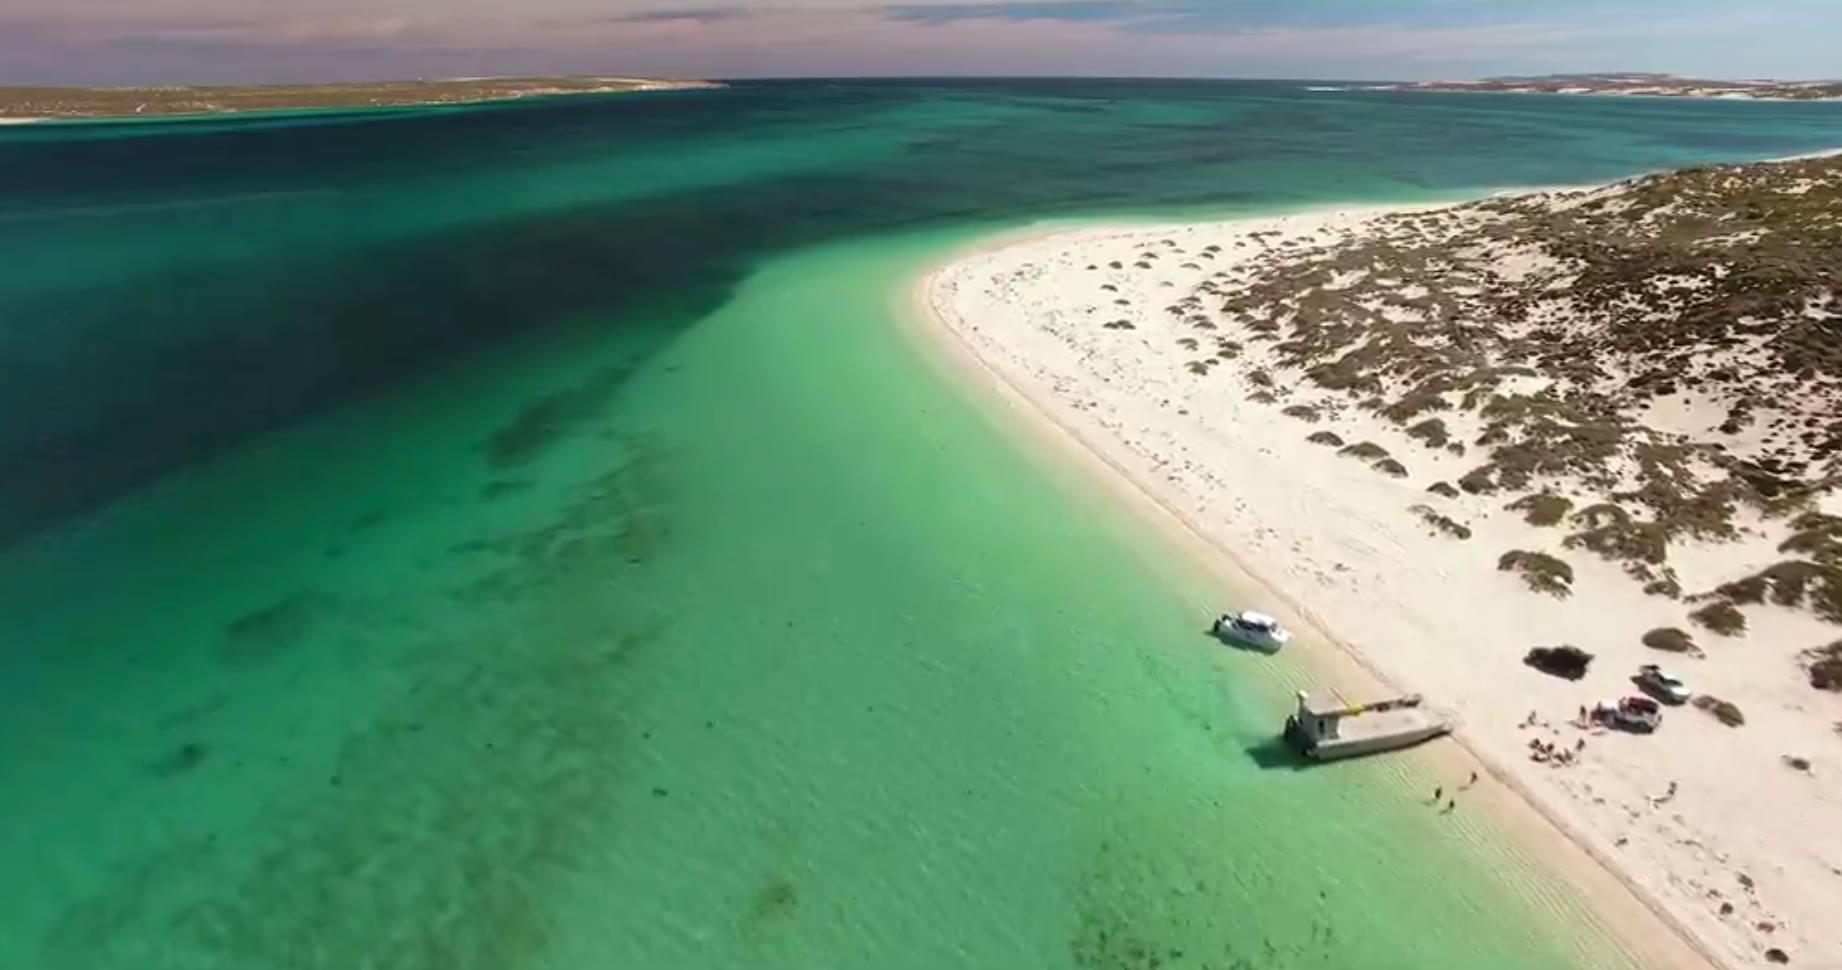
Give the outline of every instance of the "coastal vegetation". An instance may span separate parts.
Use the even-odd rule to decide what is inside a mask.
[[[1813,649],[1805,652],[1806,669],[1811,686],[1817,689],[1835,692],[1842,692],[1842,639],[1823,647]]]
[[[1319,421],[1351,409],[1376,415],[1422,445],[1474,458],[1454,481],[1430,490],[1476,496],[1522,493],[1506,506],[1532,525],[1564,529],[1561,545],[1614,562],[1648,594],[1684,597],[1670,551],[1681,542],[1736,542],[1742,517],[1782,532],[1783,561],[1693,593],[1695,623],[1728,636],[1745,631],[1740,606],[1770,602],[1842,625],[1842,520],[1818,505],[1842,483],[1842,265],[1836,258],[1833,213],[1842,208],[1842,158],[1817,158],[1790,162],[1704,167],[1640,178],[1602,189],[1493,199],[1448,209],[1383,216],[1329,238],[1266,247],[1200,284],[1172,308],[1198,341],[1234,342],[1261,394],[1294,416]],[[1533,576],[1530,587],[1558,595],[1567,584],[1549,561],[1517,555],[1502,566]],[[1408,472],[1377,440],[1361,439],[1339,451],[1402,477]],[[1325,445],[1341,439],[1326,429],[1309,438]]]
[[[1690,614],[1690,618],[1703,627],[1722,636],[1738,636],[1745,632],[1747,625],[1745,615],[1730,602],[1725,600],[1716,600],[1695,610]]]
[[[1644,634],[1642,641],[1646,647],[1667,652],[1695,655],[1699,655],[1701,651],[1695,644],[1689,634],[1678,628],[1668,627],[1653,629]]]
[[[1635,95],[1655,97],[1720,98],[1804,101],[1842,99],[1842,81],[1793,81],[1762,79],[1733,81],[1686,78],[1668,74],[1631,72],[1596,74],[1566,74],[1519,77],[1497,77],[1471,81],[1435,81],[1419,82],[1406,87],[1414,90],[1587,95]]]
[[[1436,418],[1429,418],[1410,428],[1407,433],[1410,437],[1421,441],[1430,448],[1442,448],[1447,446],[1450,441],[1450,434],[1443,420]]]
[[[1469,540],[1473,534],[1470,528],[1426,505],[1414,505],[1409,509],[1438,532],[1462,540]]]
[[[1732,603],[1759,604],[1768,600],[1778,605],[1789,607],[1806,607],[1820,617],[1832,623],[1842,624],[1842,570],[1834,565],[1798,560],[1788,560],[1773,565],[1743,579],[1723,584],[1715,592]]]
[[[1340,450],[1339,454],[1350,457],[1367,460],[1377,460],[1387,458],[1389,454],[1388,450],[1372,441],[1364,441],[1359,443],[1347,446]]]
[[[1573,506],[1571,500],[1545,491],[1528,495],[1511,503],[1506,507],[1510,510],[1524,513],[1525,521],[1532,525],[1541,526],[1551,526],[1561,521]]]
[[[1708,713],[1729,727],[1739,727],[1745,723],[1745,717],[1738,706],[1728,701],[1706,694],[1695,696],[1692,702],[1695,707]]]
[[[1537,551],[1513,550],[1503,554],[1498,561],[1499,570],[1517,572],[1531,590],[1561,598],[1571,595],[1575,572],[1567,563],[1551,555]]]

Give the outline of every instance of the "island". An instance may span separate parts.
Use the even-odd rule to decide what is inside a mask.
[[[1409,90],[1711,98],[1751,100],[1790,100],[1805,101],[1842,99],[1842,81],[1800,81],[1764,79],[1720,80],[1685,78],[1668,74],[1626,72],[1622,73],[1591,73],[1496,77],[1467,81],[1427,81],[1404,84],[1374,86],[1378,90]]]
[[[1029,401],[1048,438],[1088,452],[1213,550],[1224,572],[1260,594],[1267,608],[1311,642],[1336,645],[1392,685],[1453,710],[1462,742],[1725,964],[1842,965],[1832,914],[1842,907],[1842,849],[1817,820],[1842,799],[1842,425],[1842,264],[1835,259],[1842,156],[1661,172],[1608,186],[1487,198],[1455,206],[1329,209],[1229,222],[1064,230],[969,253],[935,270],[921,286],[924,314],[1008,399]]]
[[[66,119],[95,119],[211,115],[243,112],[313,109],[345,109],[448,104],[466,104],[545,96],[587,95],[720,88],[721,83],[702,80],[585,76],[438,79],[386,82],[283,85],[90,87],[0,86],[0,123]]]

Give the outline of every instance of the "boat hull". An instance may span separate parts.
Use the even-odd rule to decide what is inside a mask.
[[[1443,723],[1431,723],[1421,727],[1373,736],[1345,739],[1314,740],[1301,729],[1296,716],[1288,716],[1282,737],[1303,757],[1317,761],[1330,761],[1375,754],[1412,747],[1451,733],[1451,725]]]
[[[1416,746],[1449,733],[1449,728],[1442,726],[1430,726],[1416,731],[1382,737],[1317,743],[1307,756],[1320,761],[1330,761],[1381,753]]]
[[[1263,654],[1276,654],[1281,651],[1289,637],[1279,637],[1255,635],[1218,621],[1214,625],[1212,632],[1220,640],[1229,645]]]

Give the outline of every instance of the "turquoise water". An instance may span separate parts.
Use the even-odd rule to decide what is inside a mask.
[[[1339,200],[1425,199],[1504,186],[1592,181],[1697,160],[1785,155],[1842,141],[1834,106],[1350,94],[1327,98],[1280,85],[1163,82],[801,83],[695,93],[409,113],[0,131],[0,689],[0,873],[33,889],[0,912],[0,966],[61,968],[1102,967],[1558,967],[1627,965],[1580,905],[1484,819],[1431,813],[1411,759],[1295,771],[1267,743],[1289,690],[1310,672],[1211,649],[1195,620],[1225,598],[1099,494],[1017,441],[922,351],[900,317],[919,270],[982,235],[1046,218],[1220,214]]]

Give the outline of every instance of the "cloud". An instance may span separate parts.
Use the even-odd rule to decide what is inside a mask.
[[[612,15],[596,18],[596,22],[606,24],[640,24],[690,22],[700,24],[709,24],[738,19],[751,16],[751,11],[740,6],[679,9],[659,9]]]
[[[1081,22],[1115,22],[1147,15],[1147,5],[1133,0],[1040,0],[1035,2],[964,3],[952,2],[931,4],[919,3],[892,4],[882,8],[885,16],[894,21],[932,25],[944,25],[965,21],[990,20],[1011,22],[1048,21]]]
[[[106,83],[356,79],[493,74],[602,73],[729,77],[776,76],[1067,74],[1117,76],[1415,78],[1626,68],[1721,76],[1834,74],[1832,49],[1842,42],[1842,6],[1831,0],[1755,0],[1741,8],[1720,0],[1553,0],[1537,5],[1485,0],[817,0],[675,0],[549,0],[521,0],[514,13],[499,0],[392,0],[388,17],[375,14],[371,0],[300,0],[288,6],[255,6],[241,0],[83,0],[0,0],[0,76],[19,82]]]
[[[1390,26],[1432,28],[1482,25],[1527,18],[1513,6],[1467,0],[1400,0],[1355,4],[1333,0],[1008,0],[1004,2],[965,2],[958,0],[911,2],[884,5],[883,15],[894,21],[936,26],[972,21],[995,22],[1051,22],[1097,24],[1133,34],[1236,34],[1283,29],[1335,29]],[[1576,3],[1582,0],[1550,0],[1550,5]]]
[[[1756,12],[1779,23],[1807,21],[1822,9],[1814,0],[1773,0],[1742,7],[1719,0],[1550,0],[1540,4],[1501,3],[1494,0],[1109,0],[908,0],[881,6],[882,16],[897,22],[936,26],[972,22],[1097,24],[1122,33],[1160,35],[1243,35],[1285,30],[1341,32],[1357,29],[1379,29],[1437,36],[1441,31],[1479,29],[1607,29],[1621,33],[1628,25],[1668,32],[1675,27]]]

